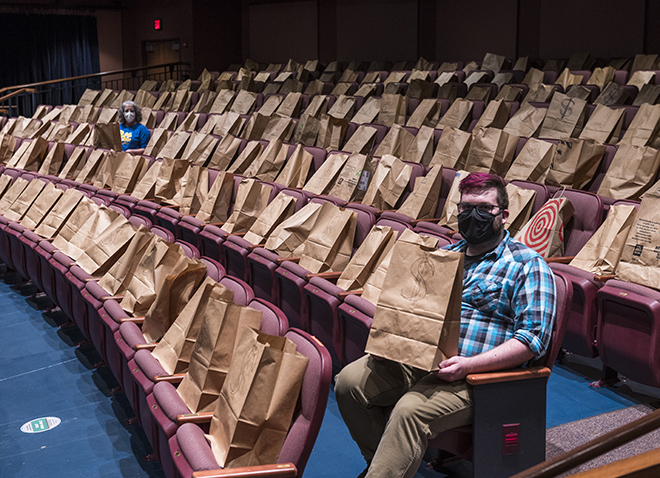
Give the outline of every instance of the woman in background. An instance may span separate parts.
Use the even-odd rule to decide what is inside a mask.
[[[150,132],[145,126],[141,124],[142,118],[141,110],[135,102],[129,100],[124,102],[118,110],[118,114],[120,126],[122,149],[123,151],[134,154],[143,154],[150,138]]]

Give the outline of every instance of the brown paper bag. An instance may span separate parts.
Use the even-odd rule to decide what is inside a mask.
[[[635,71],[629,79],[626,85],[631,86],[636,86],[640,92],[644,85],[649,84],[655,77],[655,71]]]
[[[45,238],[51,238],[55,236],[82,199],[84,195],[75,189],[71,188],[66,190],[54,206],[41,221],[34,232]]]
[[[636,208],[631,205],[616,205],[609,208],[607,218],[570,263],[570,265],[579,268],[596,275],[606,275],[615,274],[622,252],[636,215]]]
[[[326,194],[334,183],[341,169],[347,160],[349,156],[345,154],[337,153],[328,156],[319,169],[314,174],[304,186],[303,190],[319,195]]]
[[[581,84],[583,77],[580,75],[576,75],[572,74],[568,68],[565,68],[559,76],[555,82],[555,84],[560,85],[565,90],[572,85],[577,85]]]
[[[639,199],[645,191],[652,186],[660,168],[660,151],[652,148],[621,143],[608,169],[598,190],[598,194],[616,199]]]
[[[640,146],[649,146],[657,147],[658,132],[660,128],[660,105],[642,104],[636,114],[623,137],[620,143],[630,144]]]
[[[24,190],[30,182],[25,179],[18,177],[14,181],[5,192],[0,199],[0,214],[4,214]]]
[[[167,129],[161,128],[156,128],[152,133],[149,141],[144,151],[144,155],[154,157],[158,157],[160,151],[167,143],[169,139],[169,133]]]
[[[468,153],[471,144],[472,138],[471,134],[446,125],[436,147],[435,153],[428,167],[432,167],[439,165],[456,169],[460,169],[464,168]]]
[[[302,188],[306,181],[314,159],[312,154],[307,151],[299,144],[287,160],[282,169],[275,180],[276,183],[292,188]]]
[[[271,191],[270,187],[264,185],[253,179],[244,179],[240,182],[234,204],[232,213],[225,223],[222,227],[227,233],[235,233],[244,232],[248,230],[267,206],[269,197]]]
[[[552,143],[534,138],[529,138],[522,150],[514,160],[505,177],[508,181],[517,179],[545,183],[545,179],[550,168],[557,146]]]
[[[522,94],[523,90],[521,88],[508,85],[504,85],[500,87],[500,91],[494,100],[515,101],[519,102],[522,98]]]
[[[75,148],[71,155],[65,163],[58,175],[59,178],[64,179],[72,179],[78,177],[82,171],[85,165],[91,150],[84,147],[80,146]]]
[[[122,149],[120,129],[118,123],[98,123],[94,126],[93,133],[93,142],[94,148],[102,148],[117,151],[121,151]]]
[[[378,301],[365,351],[371,354],[410,365],[428,371],[437,370],[440,362],[458,353],[458,342],[460,331],[463,254],[452,251],[427,249],[421,246],[404,242],[397,242],[393,249],[393,254]]]
[[[558,145],[546,178],[546,184],[554,186],[563,186],[581,190],[594,176],[606,151],[605,146],[592,140],[570,139],[561,139]]]
[[[419,128],[426,126],[433,128],[437,125],[440,112],[440,107],[437,100],[432,98],[428,98],[421,101],[420,103],[410,116],[405,126]]]
[[[206,166],[212,168],[222,171],[225,171],[236,155],[241,143],[241,139],[228,134],[227,133],[217,144],[216,148]]]
[[[268,145],[256,160],[251,163],[244,173],[246,177],[254,177],[263,181],[273,181],[277,176],[282,167],[285,163],[288,151],[288,145],[283,145],[279,139],[275,139],[270,141]]]
[[[393,245],[396,240],[396,234],[389,226],[380,226],[374,225],[356,252],[351,258],[349,262],[337,281],[337,286],[345,290],[350,291],[363,288],[368,278],[374,273],[376,268]]]
[[[495,174],[500,176],[504,176],[508,170],[516,150],[519,137],[507,133],[501,130],[494,128],[480,128],[474,130],[472,134],[473,138],[468,153],[465,166],[465,170],[472,172],[481,172]]]
[[[207,162],[219,141],[218,139],[208,134],[203,134],[195,131],[191,134],[186,147],[181,157],[188,160],[192,163],[202,166]]]
[[[9,160],[14,153],[17,139],[8,133],[0,133],[0,162],[5,163]]]
[[[344,142],[345,133],[348,126],[348,119],[337,119],[329,113],[326,115],[322,115],[320,121],[316,145],[318,147],[326,149],[329,151],[342,149],[341,148]]]
[[[75,260],[83,255],[85,248],[104,231],[120,216],[120,214],[104,206],[93,208],[94,213],[89,215],[77,223],[81,225],[75,229],[77,216],[72,216],[66,223],[58,235],[53,241],[53,245],[73,259]],[[75,215],[79,213],[78,207]]]
[[[162,164],[160,161],[155,161],[148,169],[146,173],[142,177],[136,184],[131,195],[136,198],[142,200],[154,197],[155,193],[155,188]]]
[[[38,172],[41,175],[57,175],[64,161],[65,153],[65,144],[62,142],[56,142],[49,151],[41,165]]]
[[[328,195],[349,202],[353,199],[359,183],[363,171],[368,160],[367,155],[357,154],[352,154],[344,164],[338,175],[336,180],[331,188],[328,192]]]
[[[587,85],[595,85],[599,87],[602,91],[609,83],[613,81],[615,74],[616,70],[610,66],[599,68],[595,68],[592,74],[587,82]]]
[[[128,244],[137,231],[137,227],[133,226],[125,217],[120,215],[103,231],[98,236],[93,237],[83,250],[81,255],[76,258],[76,263],[86,272],[91,275],[103,275],[117,259],[121,256],[128,246]]]
[[[530,102],[538,102],[543,103],[550,102],[554,96],[555,90],[551,85],[538,84],[537,86],[531,87],[524,99],[522,105],[526,104]]]
[[[544,76],[544,72],[535,68],[530,68],[523,80],[522,83],[528,85],[531,89],[532,87],[542,83]]]
[[[27,185],[11,204],[7,210],[1,214],[9,221],[20,221],[45,187],[46,183],[37,179],[34,179]]]
[[[471,101],[460,98],[458,97],[443,116],[438,122],[436,126],[437,129],[442,129],[447,126],[462,130],[467,130],[468,127],[471,120],[471,115],[473,104]]]
[[[570,137],[575,134],[579,134],[580,126],[583,121],[587,102],[576,98],[572,98],[560,93],[556,93],[553,97],[544,120],[541,126],[539,136],[543,138],[553,138],[558,139],[566,137]]]
[[[250,114],[256,103],[256,93],[252,93],[245,90],[240,90],[236,95],[229,111],[241,115],[245,115]]]
[[[181,158],[183,152],[190,137],[190,133],[181,131],[172,134],[159,152],[156,157],[160,158],[177,159]]]
[[[232,362],[220,395],[210,427],[209,439],[214,456],[221,466],[228,468],[276,462],[290,427],[298,396],[307,365],[308,359],[295,351],[295,344],[283,337],[270,336],[249,328],[243,328],[234,354],[235,358]]]
[[[433,157],[434,135],[434,129],[427,126],[422,126],[407,149],[404,152],[401,159],[407,162],[420,163],[428,167]]]
[[[367,123],[374,123],[380,112],[381,99],[372,97],[366,100],[362,106],[351,120],[351,122],[361,125]]]
[[[252,225],[243,238],[251,244],[258,245],[264,243],[277,226],[285,220],[292,216],[294,212],[296,204],[296,199],[281,191],[263,211]]]
[[[658,289],[660,284],[659,261],[656,248],[659,241],[658,205],[660,197],[659,188],[660,183],[655,183],[644,195],[642,199],[632,226],[625,242],[619,263],[616,269],[617,279],[634,283]]]
[[[217,302],[232,302],[234,293],[208,276],[198,288],[174,322],[158,343],[152,353],[166,372],[170,374],[182,373],[187,371],[198,334],[203,321],[207,317],[214,317],[218,308],[223,306]]]
[[[179,125],[175,131],[182,131],[191,132],[191,133],[195,131],[197,127],[197,123],[199,119],[199,115],[195,113],[189,113]]]
[[[400,213],[415,219],[433,218],[437,208],[443,177],[441,165],[436,165],[424,176],[417,177],[413,191],[406,199],[403,204],[396,212]]]
[[[406,121],[406,115],[408,99],[402,95],[394,94],[383,94],[380,104],[380,111],[376,122],[387,126],[400,125],[405,125]]]
[[[519,232],[514,238],[539,253],[542,257],[546,258],[556,256],[563,256],[564,252],[564,228],[571,218],[573,214],[574,208],[568,199],[564,197],[549,199],[542,207]]]
[[[430,236],[421,236],[408,229],[404,229],[399,238],[395,235],[388,244],[383,254],[383,258],[377,266],[374,272],[368,278],[364,286],[364,291],[361,297],[375,305],[377,304],[388,268],[393,256],[393,247],[396,242],[408,242],[414,244],[419,244],[431,249],[437,248],[438,239]]]
[[[348,263],[351,256],[357,223],[357,213],[349,210],[342,210],[334,205],[331,209],[321,210],[317,219],[306,240],[299,265],[313,273],[330,271],[343,270]]]
[[[410,179],[412,172],[412,167],[404,163],[394,156],[386,155],[381,158],[363,199],[361,204],[370,205],[382,210],[393,209],[402,195]]]
[[[544,108],[537,108],[529,104],[523,104],[520,108],[507,123],[503,130],[507,133],[530,138],[530,137],[535,136],[546,116],[548,109]]]
[[[233,189],[234,181],[234,177],[232,173],[223,172],[219,172],[208,193],[205,200],[201,205],[195,216],[198,219],[205,222],[224,222],[227,220]]]
[[[209,111],[209,114],[222,114],[226,112],[231,106],[236,95],[234,91],[225,89],[218,92],[218,94],[215,99]]]
[[[201,322],[195,345],[191,355],[189,367],[185,377],[177,388],[177,392],[191,411],[195,413],[213,411],[217,404],[217,400],[228,372],[238,340],[238,335],[245,327],[258,328],[260,325],[262,312],[227,301],[216,301],[206,306],[213,309],[213,315],[207,313]]]
[[[623,124],[625,115],[625,110],[621,109],[612,109],[603,105],[597,105],[581,133],[579,139],[592,139],[602,143],[607,143],[614,144],[618,142]]]
[[[621,105],[625,103],[629,97],[629,93],[616,83],[611,82],[603,89],[598,97],[594,100],[594,104],[601,104],[606,106],[617,105]]]
[[[275,252],[282,257],[291,257],[300,248],[302,253],[302,248],[322,208],[329,208],[333,205],[329,202],[317,203],[310,202],[290,217],[281,223],[269,236],[265,244],[265,248]]]
[[[232,164],[226,171],[237,174],[243,174],[251,164],[261,154],[262,146],[258,141],[250,141]]]
[[[490,127],[494,128],[503,129],[506,125],[509,119],[509,109],[506,103],[502,100],[494,100],[489,103],[484,112],[475,125],[474,129]]]
[[[7,163],[7,167],[13,167],[19,169],[24,169],[30,171],[38,171],[42,162],[46,156],[48,148],[48,141],[40,137],[39,137],[29,142],[25,141],[20,145],[18,150],[14,154]]]
[[[445,226],[453,230],[458,230],[458,211],[457,206],[461,199],[461,195],[459,191],[459,185],[462,180],[469,175],[469,172],[461,170],[457,170],[454,179],[443,208],[441,219],[438,223],[438,225]]]
[[[29,208],[21,221],[21,225],[27,228],[32,229],[36,228],[44,219],[60,199],[65,192],[55,186],[49,182]]]
[[[376,156],[392,155],[401,158],[406,150],[407,150],[416,137],[398,124],[393,124],[377,148],[374,154]]]
[[[181,180],[190,166],[190,161],[181,159],[172,159],[166,158],[162,160],[155,186],[154,193],[156,198],[162,200],[172,199],[181,189]]]
[[[360,125],[343,147],[342,150],[347,152],[361,154],[369,154],[373,148],[376,140],[377,129],[373,127],[364,125]]]
[[[536,195],[536,191],[528,189],[521,188],[509,183],[506,188],[509,198],[509,217],[505,223],[505,227],[510,233],[513,238],[518,233],[530,219]]]

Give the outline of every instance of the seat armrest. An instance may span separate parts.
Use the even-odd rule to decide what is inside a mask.
[[[123,300],[124,296],[122,295],[119,295],[115,296],[105,296],[101,298],[102,301],[111,300],[119,300],[119,301]]]
[[[177,384],[181,382],[185,376],[187,374],[183,373],[168,375],[155,376],[153,381],[157,383],[162,382],[168,382],[173,384]]]
[[[360,295],[365,291],[362,289],[357,289],[359,290],[339,292],[338,295],[337,293],[338,298],[342,299],[349,295]]]
[[[317,277],[322,278],[327,280],[332,279],[337,279],[341,276],[342,272],[340,271],[336,271],[338,272],[330,272],[314,273],[306,274],[305,277],[308,281],[309,280],[314,277]]]
[[[602,282],[604,283],[608,281],[608,280],[615,279],[616,277],[616,275],[612,274],[610,275],[594,275],[594,280],[598,282]]]
[[[214,412],[204,412],[200,413],[182,414],[177,416],[176,420],[177,424],[181,425],[185,423],[192,423],[199,424],[210,423],[213,417]]]
[[[155,349],[158,344],[159,343],[153,343],[151,344],[138,344],[135,346],[135,350],[147,350],[152,351]]]
[[[214,470],[193,472],[193,478],[224,478],[233,477],[238,478],[259,477],[282,478],[291,478],[297,476],[297,469],[291,462],[285,464],[263,465],[243,467],[233,468],[221,470]]]
[[[473,374],[469,374],[466,378],[467,383],[474,386],[496,383],[541,378],[548,378],[551,372],[549,368],[545,367],[531,367],[533,368],[508,370]]]
[[[140,325],[144,323],[145,317],[124,317],[120,319],[121,324],[122,323],[127,322],[132,322],[136,324]]]
[[[428,218],[424,219],[414,219],[411,223],[413,226],[416,225],[421,222],[425,222],[436,223],[436,224],[443,218]]]
[[[547,263],[555,263],[568,264],[573,260],[575,256],[556,256],[558,257],[553,257],[547,258],[545,259]]]

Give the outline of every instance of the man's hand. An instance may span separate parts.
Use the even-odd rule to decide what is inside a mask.
[[[436,376],[441,379],[450,382],[463,379],[471,372],[470,365],[471,360],[467,357],[457,356],[453,356],[439,364],[439,370],[435,372]]]

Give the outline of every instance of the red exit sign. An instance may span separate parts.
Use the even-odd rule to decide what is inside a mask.
[[[154,30],[160,30],[161,28],[161,20],[157,19],[159,20],[154,20]]]

